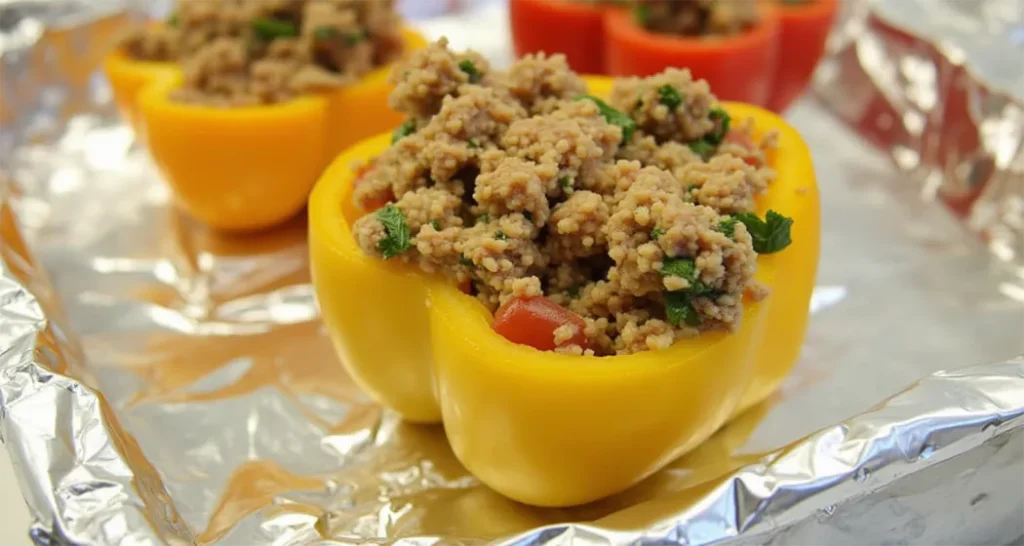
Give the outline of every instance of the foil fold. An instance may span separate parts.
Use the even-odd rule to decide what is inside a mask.
[[[319,325],[305,260],[304,225],[300,219],[272,233],[249,238],[218,236],[173,211],[153,165],[115,116],[95,66],[126,17],[85,2],[16,2],[17,18],[5,7],[0,57],[0,429],[35,523],[29,533],[37,544],[385,544],[618,545],[820,543],[1010,543],[1024,534],[1024,366],[1020,334],[1024,313],[1017,287],[1020,242],[1013,185],[1020,171],[1017,98],[990,89],[946,50],[856,4],[843,20],[815,92],[829,109],[804,101],[789,116],[808,137],[819,173],[826,221],[821,277],[812,304],[812,324],[802,361],[777,397],[741,416],[694,452],[622,495],[584,507],[546,511],[512,503],[481,486],[455,460],[440,429],[407,425],[369,401],[343,374]],[[913,63],[905,44],[933,55],[927,61],[968,91],[970,138],[940,154],[927,142],[954,107],[906,108],[923,84],[886,86],[879,73]],[[501,4],[434,22],[459,47],[475,46],[500,61],[511,50],[499,33],[477,31],[503,25]],[[971,187],[967,213],[950,216],[916,195],[923,187],[956,211],[949,198],[965,183]],[[834,115],[891,156],[893,168],[838,125]],[[888,118],[848,106],[867,102],[892,116]],[[982,235],[983,245],[965,234],[965,226]],[[915,111],[932,122],[914,126]]]

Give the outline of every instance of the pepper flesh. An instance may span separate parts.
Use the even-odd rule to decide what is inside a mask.
[[[827,39],[839,8],[839,0],[814,0],[809,2],[792,4],[783,2],[779,4],[779,16],[781,25],[779,55],[780,62],[778,72],[768,104],[768,108],[778,112],[783,111],[805,91],[824,51]]]
[[[542,52],[549,54],[564,53],[570,67],[577,73],[599,74],[604,72],[603,45],[604,41],[603,14],[608,7],[597,3],[580,2],[575,0],[509,0],[509,15],[514,52],[517,59],[527,54]]]
[[[481,482],[517,501],[540,506],[568,506],[589,502],[624,490],[704,441],[730,418],[770,395],[795,363],[805,333],[819,247],[818,196],[809,152],[797,132],[775,115],[750,105],[724,104],[733,119],[753,118],[758,132],[780,130],[779,148],[770,159],[779,176],[756,207],[762,217],[769,208],[794,219],[791,245],[779,253],[759,256],[756,279],[772,289],[769,298],[746,304],[740,329],[736,333],[708,332],[661,350],[611,357],[574,356],[541,351],[506,340],[491,329],[493,317],[483,305],[451,283],[394,260],[385,262],[363,254],[353,240],[350,225],[356,218],[354,209],[345,206],[346,218],[340,218],[341,204],[351,199],[351,162],[371,159],[389,146],[389,134],[366,140],[339,157],[319,181],[310,199],[309,222],[312,274],[325,325],[346,369],[372,397],[414,422],[443,422],[455,455]],[[611,81],[589,77],[591,93],[606,96]]]
[[[325,145],[330,158],[362,139],[392,128],[402,122],[402,117],[388,106],[388,97],[393,87],[387,82],[391,66],[383,66],[365,75],[356,83],[318,94],[327,100],[326,113],[330,128]],[[182,78],[182,71],[175,63],[142,61],[129,58],[123,51],[113,50],[104,61],[104,70],[112,87],[115,101],[121,114],[133,127],[139,135],[144,134],[141,123],[138,101],[140,93],[148,84]],[[406,52],[422,49],[426,44],[425,37],[410,28],[402,28],[402,33]]]
[[[705,79],[717,97],[723,100],[740,101],[761,106],[767,105],[778,67],[779,24],[777,8],[770,2],[760,2],[761,17],[757,26],[741,35],[722,37],[688,37],[664,35],[649,31],[637,23],[632,12],[625,10],[606,10],[605,15],[605,61],[607,73],[614,76],[647,76],[659,73],[670,67],[685,67],[691,71],[695,79]]]

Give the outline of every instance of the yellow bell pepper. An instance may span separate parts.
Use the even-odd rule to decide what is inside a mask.
[[[359,139],[393,128],[403,119],[388,107],[387,98],[392,86],[386,81],[391,67],[378,68],[358,83],[328,92],[305,95],[279,104],[229,108],[175,102],[169,96],[180,86],[184,74],[171,63],[147,63],[127,59],[121,52],[113,52],[105,64],[122,112],[133,124],[174,191],[177,202],[194,217],[218,229],[241,231],[262,229],[276,225],[296,214],[305,205],[310,188],[333,157]],[[414,31],[404,30],[407,51],[425,47],[425,40]]]
[[[393,127],[402,122],[401,116],[388,107],[387,98],[392,88],[386,81],[391,68],[387,66],[375,70],[363,77],[358,83],[323,94],[330,103],[330,119],[333,126],[331,147],[335,153],[362,139]],[[139,117],[137,100],[140,92],[147,84],[176,76],[180,77],[181,70],[177,63],[167,62],[142,61],[130,58],[124,51],[115,49],[108,54],[103,63],[104,71],[112,87],[115,103],[124,119],[130,123],[138,134],[142,134]],[[406,52],[424,48],[427,40],[412,28],[402,28]]]
[[[377,156],[390,144],[387,134],[367,140],[341,155],[321,178],[310,197],[309,222],[312,275],[325,324],[346,369],[372,397],[414,422],[442,422],[456,457],[483,483],[517,501],[540,506],[568,506],[589,502],[626,489],[704,441],[731,418],[768,396],[788,373],[797,358],[806,329],[819,249],[819,203],[811,157],[799,134],[776,115],[750,105],[724,104],[733,119],[753,118],[757,132],[780,131],[779,147],[771,161],[779,176],[757,205],[761,216],[770,208],[794,219],[791,245],[779,253],[758,256],[756,279],[772,289],[769,298],[746,305],[741,328],[736,333],[712,332],[678,342],[668,349],[622,356],[596,357],[562,355],[512,343],[491,330],[492,315],[482,304],[443,279],[425,275],[411,266],[365,256],[356,245],[349,227],[360,213],[350,204],[353,180],[350,164]],[[589,78],[591,93],[606,95],[610,80]]]

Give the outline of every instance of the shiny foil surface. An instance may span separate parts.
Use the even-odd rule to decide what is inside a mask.
[[[802,359],[778,395],[743,415],[696,450],[624,494],[573,509],[537,509],[509,501],[478,484],[456,461],[440,428],[407,425],[374,404],[345,376],[322,330],[309,280],[303,219],[256,236],[226,236],[205,229],[175,211],[153,165],[114,112],[97,64],[128,17],[118,12],[97,12],[97,2],[4,2],[0,30],[0,431],[36,523],[29,532],[38,544],[506,544],[511,545],[980,543],[1007,544],[1024,535],[1024,360],[1024,295],[1020,271],[1021,171],[1020,101],[987,85],[969,66],[926,38],[929,28],[896,27],[883,13],[858,6],[845,15],[813,99],[806,99],[786,114],[811,146],[822,194],[822,260]],[[509,61],[503,6],[491,3],[465,12],[418,22],[429,36],[447,34],[455,47],[476,47],[500,64]],[[946,76],[893,83],[879,76],[912,66]],[[970,204],[959,210],[949,197],[971,194]],[[928,109],[918,101],[921,93],[934,95]]]

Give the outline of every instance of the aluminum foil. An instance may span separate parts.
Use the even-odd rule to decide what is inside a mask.
[[[20,14],[0,16],[0,120],[0,430],[35,522],[30,534],[38,544],[526,544],[1010,543],[1024,533],[1024,358],[1024,306],[1017,263],[992,236],[1015,226],[1013,215],[999,214],[979,228],[974,209],[1015,210],[1014,192],[983,189],[963,216],[926,197],[956,190],[960,173],[987,167],[969,180],[992,189],[1019,175],[1020,134],[1012,131],[1017,103],[1007,94],[985,95],[966,69],[973,96],[968,117],[977,139],[958,138],[956,169],[939,154],[912,165],[899,158],[919,140],[879,140],[862,124],[850,123],[862,137],[836,121],[857,119],[839,106],[867,99],[903,109],[922,84],[882,86],[876,69],[910,61],[889,53],[910,42],[929,52],[925,34],[889,33],[875,11],[848,13],[819,88],[823,101],[802,101],[787,115],[811,145],[823,198],[823,252],[811,326],[801,361],[778,395],[743,415],[695,451],[624,494],[574,509],[537,509],[510,502],[477,483],[455,460],[440,428],[408,426],[361,394],[340,368],[320,326],[308,276],[302,219],[257,237],[214,234],[174,211],[151,163],[116,117],[95,65],[124,19],[84,2],[19,3]],[[509,59],[502,7],[498,4],[420,23],[429,35],[448,34],[456,47],[475,46],[499,63]],[[903,133],[938,139],[949,123],[934,121],[946,108],[930,110],[918,134],[906,110],[889,122]],[[960,64],[940,55],[930,58],[935,69]]]

